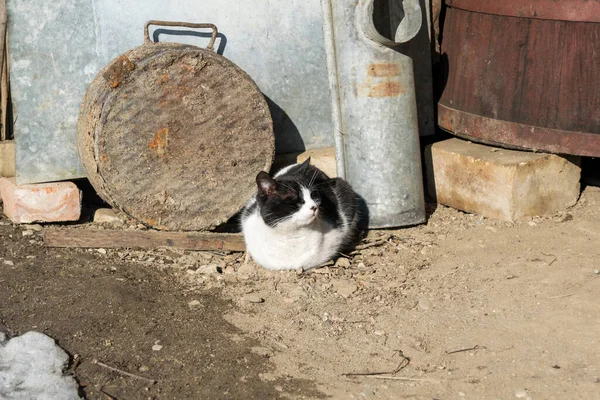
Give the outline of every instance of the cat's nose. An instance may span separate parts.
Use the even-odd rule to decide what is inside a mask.
[[[315,205],[311,205],[310,208],[311,211],[316,211],[318,209],[318,205],[314,204]]]

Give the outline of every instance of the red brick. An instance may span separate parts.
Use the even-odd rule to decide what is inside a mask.
[[[4,214],[15,223],[50,222],[73,221],[79,220],[81,212],[81,192],[73,182],[60,182],[37,184],[16,185],[15,178],[0,178],[0,196],[2,197]]]

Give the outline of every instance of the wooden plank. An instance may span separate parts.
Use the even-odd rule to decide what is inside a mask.
[[[7,113],[8,107],[8,95],[9,91],[7,41],[8,43],[7,30],[7,19],[6,0],[0,0],[0,80],[0,142],[8,139],[7,127],[8,121],[8,117]]]
[[[89,229],[44,229],[43,238],[46,245],[50,247],[72,247],[95,248],[143,248],[174,247],[188,250],[221,251],[245,251],[245,244],[242,236],[238,234],[214,233],[183,232],[147,231],[129,230],[125,231]]]

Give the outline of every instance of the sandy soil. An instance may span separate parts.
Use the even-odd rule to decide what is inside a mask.
[[[5,219],[0,220],[0,328],[14,335],[35,329],[50,335],[74,357],[70,368],[88,399],[186,399],[215,398],[454,399],[531,398],[535,399],[600,398],[600,273],[600,188],[587,187],[575,208],[559,215],[517,223],[493,221],[440,206],[433,208],[427,225],[402,230],[370,232],[364,249],[335,265],[303,273],[266,271],[251,264],[243,265],[243,255],[165,250],[142,251],[128,250],[54,249],[45,248],[37,231],[30,235],[28,226],[13,226]],[[156,384],[115,373],[92,363],[94,359],[137,375],[158,380]]]

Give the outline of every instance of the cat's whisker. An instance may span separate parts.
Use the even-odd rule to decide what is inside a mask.
[[[311,179],[309,182],[308,187],[312,187],[311,186],[314,182],[314,181],[316,178],[318,171],[316,168]]]
[[[275,226],[280,223],[285,221],[286,220],[291,219],[291,216],[284,216],[279,218],[274,221],[270,222],[274,225],[272,226]]]
[[[320,183],[319,183],[309,188],[312,190],[329,183],[330,182],[325,181]]]

